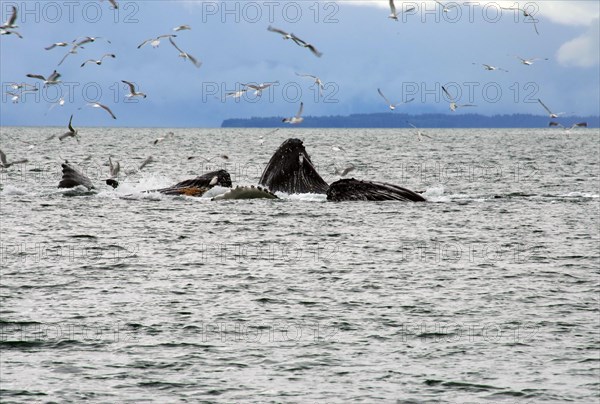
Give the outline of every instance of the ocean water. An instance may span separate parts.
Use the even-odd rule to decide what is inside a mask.
[[[177,402],[346,403],[350,402],[433,403],[597,403],[600,385],[599,290],[599,130],[426,130],[433,139],[418,140],[410,130],[356,130],[282,129],[274,133],[259,129],[118,129],[80,128],[81,141],[45,139],[65,128],[3,128],[0,146],[10,160],[28,157],[29,161],[0,172],[1,248],[1,396],[3,402]],[[172,197],[140,191],[167,186],[221,167],[230,171],[234,184],[256,184],[273,151],[288,137],[300,137],[325,181],[336,181],[335,168],[356,167],[347,177],[389,182],[424,192],[428,203],[370,202],[326,202],[324,195],[281,195],[281,200],[213,201],[208,198]],[[57,189],[63,159],[77,164],[99,188],[95,191]],[[120,188],[113,190],[104,185],[110,156],[121,163]],[[139,172],[136,167],[149,155],[155,160]],[[154,145],[153,140],[171,131],[175,136]]]

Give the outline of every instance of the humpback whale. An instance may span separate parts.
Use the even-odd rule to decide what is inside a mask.
[[[73,188],[80,185],[85,187],[90,190],[95,188],[89,178],[83,174],[79,172],[69,165],[67,161],[61,165],[63,174],[60,182],[59,183],[58,188]]]
[[[209,189],[217,185],[224,187],[232,187],[230,175],[226,170],[219,170],[207,173],[193,179],[183,181],[170,187],[159,189],[143,191],[147,193],[152,192],[157,192],[168,195],[178,195],[201,196]],[[63,176],[57,188],[73,188],[79,186],[83,186],[90,190],[95,188],[90,179],[82,173],[78,171],[66,162],[62,166]],[[114,188],[118,187],[118,182],[113,179],[107,179],[106,183]]]
[[[328,185],[317,172],[310,158],[305,149],[301,140],[292,138],[283,142],[282,144],[276,151],[265,168],[260,179],[259,184],[264,186],[272,192],[282,191],[289,194],[300,193],[318,193],[323,194],[327,192]]]
[[[391,184],[380,182],[364,181],[353,179],[342,179],[331,184],[327,192],[327,200],[332,201],[387,201],[391,200],[404,201],[414,201],[412,202],[427,201],[424,197],[417,193],[407,189]]]
[[[266,189],[259,187],[253,186],[238,186],[223,194],[214,197],[210,200],[222,200],[245,199],[279,199],[277,196]]]
[[[192,179],[183,181],[167,188],[145,191],[146,192],[157,192],[168,195],[202,196],[206,191],[217,185],[224,187],[231,187],[232,185],[230,174],[226,170],[220,169],[222,170],[213,171]]]
[[[257,186],[238,186],[220,195],[215,196],[210,200],[255,199],[278,199],[274,192],[281,191],[289,194],[300,193],[315,193],[326,194],[327,201],[408,201],[421,202],[426,200],[422,195],[408,189],[392,184],[381,182],[352,179],[342,179],[328,185],[318,173],[305,149],[301,140],[292,138],[283,142],[271,158],[262,175],[259,182],[264,188]],[[222,187],[231,188],[232,184],[230,174],[224,170],[213,171],[192,179],[183,181],[166,188],[150,190],[144,192],[157,192],[167,195],[203,196],[208,190],[218,185]],[[62,164],[63,176],[58,188],[69,188],[81,185],[89,189],[94,189],[92,182],[84,175],[73,168],[66,162]],[[106,183],[116,188],[118,184],[117,180],[109,179]]]

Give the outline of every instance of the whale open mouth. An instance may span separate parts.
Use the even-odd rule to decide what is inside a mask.
[[[289,194],[306,193],[326,193],[329,186],[317,172],[310,158],[305,149],[301,140],[292,138],[284,141],[274,154],[267,165],[260,179],[259,184],[265,186],[272,192],[284,192]]]

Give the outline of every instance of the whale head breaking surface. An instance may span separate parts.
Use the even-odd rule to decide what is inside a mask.
[[[305,149],[301,140],[292,138],[283,142],[271,158],[264,170],[260,179],[259,184],[265,186],[272,192],[284,192],[289,194],[302,193],[318,193],[323,194],[327,192],[328,185],[317,172],[308,154]]]
[[[380,182],[364,181],[353,179],[342,179],[331,184],[327,192],[327,200],[332,201],[389,201],[393,200],[400,201],[404,201],[423,202],[427,200],[424,197],[414,191],[391,184]]]
[[[207,190],[217,185],[224,187],[231,187],[232,185],[230,174],[226,170],[220,169],[222,170],[213,171],[202,175],[193,179],[182,181],[170,187],[146,192],[157,192],[168,195],[202,196]]]

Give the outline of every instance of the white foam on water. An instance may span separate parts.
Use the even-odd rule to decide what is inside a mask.
[[[451,197],[447,195],[444,195],[444,189],[443,185],[439,184],[428,188],[426,190],[422,195],[430,202],[449,202],[451,199]]]

